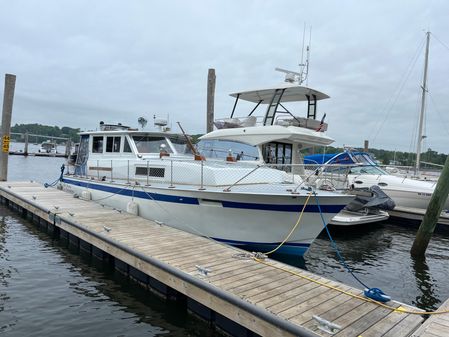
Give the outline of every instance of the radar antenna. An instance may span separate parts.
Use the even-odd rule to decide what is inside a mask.
[[[298,82],[298,84],[301,84],[301,73],[296,72],[288,70],[281,68],[276,67],[275,70],[286,74],[285,77],[285,82],[293,83]]]

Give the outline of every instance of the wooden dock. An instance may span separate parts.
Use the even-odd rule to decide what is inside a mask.
[[[434,337],[449,336],[449,314],[444,315],[434,315],[424,322],[424,323],[417,331],[413,333],[411,337]],[[440,306],[439,310],[449,310],[449,299]]]
[[[410,336],[423,322],[421,315],[405,313],[400,310],[420,310],[394,301],[387,302],[388,308],[363,297],[361,290],[345,285],[270,259],[258,260],[246,257],[241,250],[231,247],[126,213],[105,207],[91,201],[80,200],[67,193],[52,188],[48,189],[39,184],[30,182],[1,182],[0,195],[3,202],[48,231],[68,240],[80,249],[100,259],[113,261],[115,268],[125,273],[146,287],[169,297],[185,296],[187,304],[187,309],[208,320],[231,335],[246,336],[386,336],[395,337]],[[326,328],[319,324],[319,320],[329,321],[336,327],[333,333],[325,332]]]

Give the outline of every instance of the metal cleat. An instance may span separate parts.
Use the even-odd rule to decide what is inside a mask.
[[[203,276],[207,277],[209,272],[211,272],[211,270],[205,267],[199,266],[200,265],[196,265],[194,266],[198,269],[197,270],[201,276]]]
[[[318,329],[319,329],[332,335],[335,334],[341,330],[341,326],[326,320],[316,315],[313,315],[312,317],[316,322],[317,320],[318,326],[317,324]]]

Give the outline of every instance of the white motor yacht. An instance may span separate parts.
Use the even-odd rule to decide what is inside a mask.
[[[139,131],[126,126],[101,124],[99,130],[82,132],[79,149],[74,168],[64,175],[61,185],[63,189],[89,199],[148,218],[173,227],[228,243],[264,252],[277,248],[280,253],[303,254],[328,222],[352,200],[355,196],[320,190],[314,191],[295,171],[300,168],[295,167],[285,170],[291,159],[299,162],[299,150],[310,146],[331,144],[334,140],[324,134],[325,125],[315,119],[317,100],[329,97],[318,91],[292,83],[284,83],[276,87],[233,94],[238,99],[256,101],[257,106],[266,106],[266,111],[260,123],[251,114],[243,120],[233,118],[220,124],[232,127],[214,131],[202,137],[203,143],[199,145],[200,154],[193,148],[189,151],[189,142],[184,135],[171,132],[161,122],[159,131]],[[307,102],[308,118],[277,119],[280,107],[284,101]],[[208,141],[229,142],[222,153],[213,148],[207,149]]]

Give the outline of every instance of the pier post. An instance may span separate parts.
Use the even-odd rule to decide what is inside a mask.
[[[215,84],[216,80],[215,69],[208,69],[207,94],[207,128],[206,132],[208,133],[212,131],[213,131],[214,111],[214,104]]]
[[[423,257],[435,228],[441,212],[447,200],[449,192],[449,156],[447,156],[444,167],[439,178],[423,219],[417,233],[411,249],[411,255],[415,257]]]
[[[370,141],[366,140],[364,142],[364,152],[368,152],[369,146],[369,142]]]
[[[71,149],[71,140],[69,137],[66,142],[65,155],[67,157],[71,156],[70,155]]]
[[[28,151],[29,137],[28,132],[26,132],[24,137],[25,139],[24,138],[25,143],[24,148],[24,155],[27,156],[28,156]]]
[[[0,153],[0,181],[7,181],[9,148],[11,119],[13,103],[14,93],[15,88],[16,76],[12,74],[5,74],[5,82],[3,103],[2,118],[1,132],[2,140],[2,150]]]

